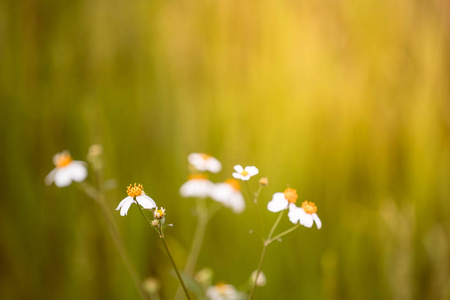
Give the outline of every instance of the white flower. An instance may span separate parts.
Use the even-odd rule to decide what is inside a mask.
[[[206,295],[208,299],[213,300],[239,300],[244,299],[245,295],[246,294],[240,293],[242,292],[237,291],[235,287],[231,285],[223,283],[222,283],[217,284],[217,285],[209,287],[206,291]]]
[[[140,205],[145,209],[149,209],[156,208],[156,204],[154,200],[147,196],[143,190],[143,186],[140,184],[136,185],[136,182],[133,187],[131,183],[127,188],[128,197],[124,198],[119,204],[116,210],[120,210],[120,215],[123,216],[127,215],[128,210],[133,203]]]
[[[48,186],[54,182],[57,187],[64,187],[70,185],[72,181],[79,182],[83,181],[87,176],[87,169],[85,163],[81,161],[74,161],[67,150],[62,152],[54,155],[53,160],[54,165],[55,163],[56,168],[51,171],[45,178],[45,182]]]
[[[249,178],[259,173],[259,170],[254,166],[248,166],[244,168],[240,165],[235,165],[234,168],[236,172],[235,172],[232,174],[234,178],[243,180],[245,181],[251,179]]]
[[[263,286],[265,285],[267,281],[264,273],[261,271],[259,274],[258,279],[256,283],[257,286]],[[251,275],[250,279],[252,283],[254,283],[256,279],[256,277],[257,271],[255,270]]]
[[[202,172],[207,171],[214,173],[216,173],[220,171],[222,167],[221,163],[215,158],[206,154],[202,153],[192,153],[188,155],[188,162],[196,168],[197,170]]]
[[[211,191],[210,195],[212,199],[217,201],[223,204],[223,205],[232,209],[234,213],[240,213],[244,211],[245,207],[245,201],[243,196],[240,190],[241,189],[240,185],[238,181],[234,179],[229,179],[222,183],[216,184]]]
[[[190,176],[188,181],[183,184],[180,188],[179,192],[180,192],[181,196],[186,197],[207,198],[210,194],[211,191],[214,186],[212,182],[207,179],[206,175],[200,174],[195,174]]]
[[[316,213],[317,209],[316,205],[312,202],[304,201],[301,207],[298,207],[293,204],[290,205],[290,210],[288,216],[291,222],[295,224],[299,223],[306,227],[311,228],[314,222],[315,222],[318,229],[320,229],[322,225],[321,221]]]
[[[298,197],[296,189],[288,188],[282,193],[280,192],[274,194],[272,199],[267,205],[267,209],[272,212],[278,212],[284,210],[288,208],[289,203],[296,203]]]

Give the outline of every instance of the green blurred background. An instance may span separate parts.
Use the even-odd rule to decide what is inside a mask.
[[[167,220],[175,225],[166,233],[178,265],[183,266],[196,223],[193,213],[194,200],[181,198],[177,191],[188,175],[186,156],[192,152],[208,152],[223,162],[223,171],[211,178],[218,182],[230,176],[233,164],[254,165],[271,181],[262,194],[260,205],[267,228],[277,217],[264,208],[271,195],[290,186],[299,190],[299,200],[315,201],[323,224],[322,230],[301,228],[269,247],[264,270],[269,283],[256,291],[256,299],[450,299],[450,135],[450,5],[444,0],[424,1],[298,1],[290,0],[242,1],[126,0],[21,1],[0,1],[1,190],[0,229],[0,299],[136,299],[138,295],[110,236],[99,206],[73,186],[61,189],[43,184],[52,167],[52,155],[68,148],[75,159],[85,160],[90,144],[103,144],[106,178],[116,178],[118,187],[106,195],[112,211],[124,196],[128,183],[141,182],[150,196],[167,209]],[[223,207],[209,225],[198,266],[214,268],[214,282],[224,281],[239,286],[256,267],[262,246],[256,236],[247,233],[258,225],[251,206],[240,216]],[[172,299],[178,285],[156,233],[147,226],[134,205],[126,218],[113,212],[133,262],[142,278],[154,276],[162,282],[162,299]],[[286,217],[279,230],[290,227]]]

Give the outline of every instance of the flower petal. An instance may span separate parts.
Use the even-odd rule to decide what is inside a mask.
[[[212,157],[211,157],[207,160],[208,166],[208,170],[213,173],[217,173],[218,172],[222,169],[222,165],[221,164],[216,158]]]
[[[180,188],[179,192],[180,192],[181,196],[186,197],[192,197],[205,198],[209,196],[214,185],[211,181],[204,179],[191,179],[193,180],[189,180],[183,184]]]
[[[267,209],[272,212],[278,212],[287,208],[289,203],[287,199],[285,198],[283,193],[275,193],[273,196],[272,200],[267,204]]]
[[[56,167],[55,169],[54,169],[46,176],[45,180],[45,184],[47,185],[51,185],[54,181],[55,175],[57,171]]]
[[[234,169],[237,173],[240,173],[244,170],[242,166],[240,165],[236,165],[235,164]]]
[[[68,168],[66,167],[62,168],[58,168],[54,175],[54,181],[56,186],[59,187],[65,187],[70,185],[72,181],[70,170],[66,169]]]
[[[69,172],[73,181],[80,182],[84,180],[87,176],[87,169],[83,161],[74,161],[67,166]]]
[[[129,197],[126,198],[132,198],[130,199],[126,199],[128,200],[124,202],[120,210],[120,215],[123,216],[127,215],[127,213],[130,207],[134,202],[135,204],[135,200],[133,198]]]
[[[254,166],[249,166],[244,169],[248,172],[249,177],[250,176],[253,176],[259,173],[259,170]]]
[[[306,227],[311,228],[313,224],[313,216],[312,218],[311,214],[304,213],[302,217],[300,219],[300,224],[301,224]]]
[[[141,195],[136,197],[136,199],[139,205],[140,205],[145,209],[151,209],[156,207],[156,204],[154,200],[148,196],[144,194]]]
[[[312,217],[315,222],[318,229],[320,229],[322,226],[321,220],[320,219],[316,213],[312,214]]]
[[[133,198],[129,196],[128,196],[122,200],[117,207],[116,210],[119,210],[126,202],[131,200],[132,202]]]
[[[235,191],[229,201],[229,206],[233,211],[233,212],[237,214],[242,213],[245,209],[245,201],[241,192],[239,191]]]

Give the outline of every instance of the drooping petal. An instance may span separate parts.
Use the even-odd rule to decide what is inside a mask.
[[[214,157],[210,157],[208,160],[208,171],[215,173],[219,172],[222,168],[222,166],[220,162],[215,158]]]
[[[123,216],[127,215],[127,213],[130,207],[134,202],[135,204],[135,200],[133,198],[129,197],[126,197],[131,199],[126,199],[128,200],[124,202],[120,210],[120,215]]]
[[[87,169],[84,162],[80,161],[74,161],[67,166],[67,167],[71,175],[72,180],[77,182],[81,182],[82,181],[87,177]]]
[[[285,198],[283,193],[275,193],[273,196],[272,200],[267,204],[267,209],[272,212],[278,212],[287,208],[289,203],[287,199]]]
[[[301,216],[300,220],[300,224],[306,227],[311,228],[313,224],[313,218],[311,214],[305,213]]]
[[[233,211],[233,212],[237,214],[242,213],[245,209],[245,201],[243,196],[241,192],[239,191],[234,191],[233,195],[232,196],[229,201],[229,206]]]
[[[259,170],[254,166],[249,166],[244,169],[248,172],[248,174],[250,177],[255,175],[259,173]]]
[[[59,187],[65,187],[70,185],[72,181],[70,169],[69,171],[66,166],[62,168],[58,168],[54,175],[54,181],[56,186]]]
[[[214,185],[210,192],[210,195],[213,200],[223,203],[224,202],[231,198],[234,192],[234,191],[233,187],[226,183],[219,183]]]
[[[242,166],[240,165],[236,165],[235,164],[234,169],[237,173],[240,173],[244,170]]]
[[[132,201],[133,199],[132,197],[128,196],[122,200],[117,207],[116,210],[119,210],[124,204],[125,203],[128,201]]]
[[[51,185],[54,181],[55,175],[57,171],[57,168],[53,169],[45,178],[45,184],[47,185]]]
[[[312,217],[315,222],[318,229],[320,229],[322,226],[321,220],[320,219],[316,213],[312,214]]]
[[[294,224],[298,224],[301,219],[305,213],[302,208],[299,208],[294,205],[295,206],[290,205],[290,209],[288,215],[290,221]]]
[[[142,195],[136,197],[136,199],[139,205],[140,205],[145,209],[151,209],[156,207],[156,204],[154,200],[148,196],[144,194],[140,194]]]

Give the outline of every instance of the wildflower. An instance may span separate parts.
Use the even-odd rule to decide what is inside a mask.
[[[289,204],[292,204],[294,207],[298,197],[296,189],[288,188],[282,193],[280,192],[274,194],[272,199],[267,205],[267,209],[272,212],[278,212],[282,210],[287,209]]]
[[[53,163],[55,164],[56,168],[51,171],[45,178],[45,182],[48,186],[54,182],[57,187],[64,187],[70,185],[72,181],[79,182],[83,181],[87,176],[87,169],[85,163],[81,161],[77,161],[73,160],[68,151],[64,151],[53,156]]]
[[[251,177],[259,173],[259,170],[254,166],[246,166],[244,169],[241,165],[236,165],[234,167],[235,171],[237,171],[232,174],[234,178],[239,179],[246,181],[250,179],[250,177]]]
[[[255,281],[256,280],[256,285],[259,286],[263,286],[265,285],[267,281],[264,273],[261,271],[258,276],[258,277],[257,281],[256,278],[257,271],[255,270],[251,275],[250,279],[252,283],[252,285]]]
[[[186,197],[191,197],[204,198],[208,197],[214,185],[211,181],[208,180],[206,175],[202,174],[193,174],[189,176],[188,181],[183,184],[180,188],[179,192],[180,192],[181,196]]]
[[[160,219],[164,218],[165,214],[165,210],[162,206],[159,210],[156,206],[155,212],[154,210],[153,214],[155,219]]]
[[[312,202],[304,201],[300,207],[293,205],[290,209],[288,216],[291,222],[295,224],[299,223],[306,227],[311,228],[314,222],[315,222],[318,229],[320,229],[322,225],[321,221],[316,213],[317,211],[317,206]]]
[[[215,158],[206,154],[202,153],[192,153],[188,155],[188,162],[196,168],[197,170],[202,172],[207,171],[214,173],[216,173],[220,171],[222,167],[221,163]]]
[[[223,204],[224,206],[229,207],[236,213],[241,213],[245,208],[245,201],[243,196],[241,192],[241,187],[238,181],[232,178],[227,180],[223,183],[216,184],[212,190],[210,194],[211,198]]]
[[[120,215],[123,216],[127,215],[127,213],[131,205],[131,204],[135,203],[142,206],[145,209],[151,209],[156,207],[155,201],[146,195],[141,184],[136,185],[135,182],[134,186],[130,184],[127,188],[127,192],[128,196],[120,202],[116,210],[120,210]]]
[[[214,286],[210,287],[206,290],[206,295],[208,299],[213,300],[235,300],[244,299],[244,294],[238,291],[237,291],[235,287],[231,285],[223,283],[219,283]]]

